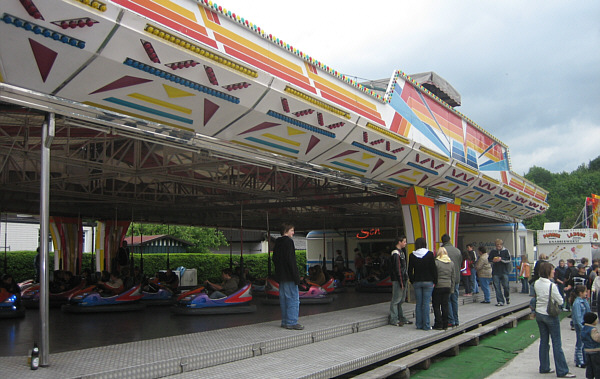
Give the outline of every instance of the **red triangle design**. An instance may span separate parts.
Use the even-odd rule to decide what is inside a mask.
[[[29,39],[30,45],[40,73],[43,80],[45,82],[51,70],[56,58],[58,53],[50,49],[34,40]]]
[[[314,136],[311,136],[307,149],[305,154],[308,154],[320,141],[321,140]]]
[[[388,178],[398,174],[403,173],[410,170],[411,169],[405,168],[403,169],[402,169],[391,174],[387,175]]]
[[[90,95],[93,94],[113,90],[122,88],[135,85],[151,82],[153,80],[136,77],[128,76],[124,76],[100,88],[95,91],[90,93]]]
[[[336,159],[336,158],[344,156],[358,152],[358,150],[348,150],[344,152],[330,158],[329,159],[329,160]]]
[[[239,135],[240,135],[261,130],[269,128],[280,125],[281,124],[268,122],[264,122],[260,124],[259,124],[254,127],[243,132],[238,134]]]
[[[378,159],[378,160],[373,169],[371,172],[372,173],[380,167],[384,162],[382,159]]]
[[[207,99],[204,99],[204,123],[205,127],[206,125],[217,111],[220,107],[219,105],[212,102]]]

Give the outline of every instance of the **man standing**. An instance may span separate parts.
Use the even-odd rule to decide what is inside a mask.
[[[474,250],[474,248],[472,244],[468,244],[466,245],[467,249],[467,254],[469,258],[471,265],[471,284],[472,292],[475,294],[479,293],[479,289],[477,277],[477,271],[475,267],[475,263],[477,260],[477,256]]]
[[[453,246],[450,242],[450,237],[448,234],[444,234],[441,238],[442,243],[442,247],[446,249],[447,253],[454,265],[456,272],[456,278],[460,278],[460,268],[462,265],[462,255],[459,249]],[[459,326],[458,310],[459,280],[457,280],[455,284],[454,292],[450,294],[449,301],[449,315],[448,319],[449,323],[449,326]]]
[[[500,239],[495,239],[495,250],[490,251],[488,259],[492,266],[492,278],[497,300],[496,306],[503,306],[505,303],[510,304],[509,295],[510,297],[509,279],[508,277],[510,273],[512,264],[509,251],[503,247],[503,241]],[[504,295],[502,292],[503,288]]]
[[[292,239],[294,232],[294,225],[283,223],[281,231],[282,236],[276,240],[273,255],[273,260],[275,268],[275,278],[279,284],[279,298],[282,317],[281,327],[288,329],[298,330],[302,330],[305,328],[298,323],[299,309],[299,294],[298,285],[300,281],[296,260],[294,243]]]
[[[395,250],[392,251],[391,256],[391,279],[393,284],[392,291],[392,298],[390,306],[390,316],[389,321],[391,325],[402,326],[405,324],[412,324],[403,314],[402,305],[406,298],[408,285],[408,268],[406,258],[406,253],[405,248],[407,244],[406,237],[402,236],[395,240]]]
[[[119,273],[123,271],[124,269],[128,269],[129,265],[130,250],[129,250],[127,241],[123,239],[122,244],[122,246],[118,249],[117,256],[117,265],[118,263],[117,269]]]

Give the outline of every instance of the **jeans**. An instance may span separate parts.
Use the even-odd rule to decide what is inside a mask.
[[[390,315],[389,320],[390,324],[396,324],[400,321],[401,322],[406,322],[407,320],[403,314],[402,305],[406,298],[407,291],[406,282],[404,288],[402,288],[399,281],[393,281],[392,294],[392,299],[390,305]]]
[[[458,305],[459,287],[459,283],[455,284],[455,288],[454,292],[450,294],[449,299],[449,315],[448,313],[449,320],[448,320],[450,324],[455,325],[453,326],[459,325],[458,312]]]
[[[556,285],[559,290],[560,293],[563,298],[564,299],[562,307],[564,310],[566,307],[566,303],[568,303],[568,301],[565,297],[564,284],[558,283]],[[533,286],[532,284],[530,287],[530,292],[532,292],[531,289]],[[534,291],[533,293],[531,293],[529,294],[535,296],[535,295]]]
[[[479,277],[480,287],[482,288],[484,296],[484,301],[489,302],[490,302],[490,282],[491,278],[485,278]]]
[[[471,277],[470,275],[468,276],[461,275],[461,279],[460,280],[464,288],[465,294],[470,294],[472,293],[471,286]]]
[[[433,289],[433,282],[415,282],[413,285],[415,290],[416,304],[415,311],[416,319],[415,323],[417,329],[429,330],[431,329],[430,322],[430,306]]]
[[[528,282],[529,278],[522,278],[521,281],[522,286],[521,293],[529,294],[529,284]]]
[[[298,286],[292,281],[279,282],[279,296],[282,319],[282,326],[290,325],[295,325],[298,323],[299,307],[299,295]]]
[[[585,353],[586,369],[586,378],[595,378],[600,377],[600,353]]]
[[[493,278],[493,283],[496,294],[496,298],[498,303],[508,303],[510,295],[510,292],[508,276],[507,274],[501,274],[499,275],[493,275],[492,280]],[[504,296],[502,290],[503,288]]]
[[[435,319],[434,324],[434,328],[441,328],[446,329],[448,326],[449,301],[450,292],[451,288],[439,288],[435,287],[433,291],[432,303],[433,305]]]
[[[583,344],[583,340],[581,338],[582,326],[576,323],[574,323],[575,330],[576,334],[576,342],[574,354],[574,360],[576,365],[581,365],[585,364],[584,353],[583,348],[584,348]]]
[[[477,273],[475,269],[472,269],[471,278],[471,286],[473,293],[479,293],[479,289],[477,277]]]
[[[540,333],[539,358],[540,363],[539,370],[540,373],[546,373],[550,371],[549,350],[549,339],[552,338],[552,343],[554,362],[555,364],[556,376],[560,377],[566,375],[569,371],[562,347],[560,328],[560,322],[559,318],[541,314],[536,311],[536,320]]]

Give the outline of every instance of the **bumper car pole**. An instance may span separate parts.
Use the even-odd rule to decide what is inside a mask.
[[[48,366],[49,350],[49,282],[48,276],[49,270],[48,259],[49,261],[48,246],[49,222],[49,189],[50,179],[49,175],[50,161],[50,148],[55,132],[55,117],[54,113],[48,113],[47,118],[42,127],[41,155],[40,206],[40,294],[40,302],[39,306],[40,322],[40,367]]]

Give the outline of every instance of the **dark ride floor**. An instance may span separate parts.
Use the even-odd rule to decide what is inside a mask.
[[[49,348],[51,354],[63,352],[110,345],[200,332],[277,320],[280,318],[279,306],[263,305],[261,301],[264,295],[259,293],[254,295],[253,303],[258,307],[255,313],[227,315],[180,316],[172,314],[168,306],[152,306],[140,311],[87,314],[64,313],[58,308],[51,308],[49,314]],[[0,319],[0,356],[24,356],[29,354],[34,342],[40,340],[40,324],[39,311],[35,309],[28,309],[24,319]],[[355,292],[352,287],[345,292],[335,294],[336,298],[331,304],[311,305],[300,305],[300,316],[311,315],[390,301],[391,293],[375,293]]]

